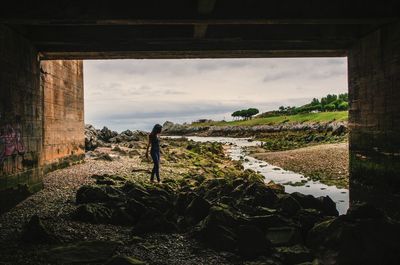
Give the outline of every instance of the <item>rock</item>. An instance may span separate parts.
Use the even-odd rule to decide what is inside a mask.
[[[290,195],[297,200],[304,209],[314,209],[320,211],[325,215],[332,216],[338,216],[338,211],[337,211],[335,202],[328,196],[323,196],[316,198],[314,196],[310,195],[305,195],[298,192],[295,192]]]
[[[272,189],[269,188],[262,182],[255,181],[247,187],[244,193],[248,197],[253,198],[253,203],[252,205],[256,206],[260,206],[271,207],[274,205],[278,198],[277,196]]]
[[[196,195],[192,192],[180,192],[177,197],[176,201],[175,202],[175,209],[178,214],[183,215],[184,215],[185,212],[189,204],[192,202]]]
[[[111,223],[117,225],[133,225],[134,221],[134,218],[130,215],[128,214],[126,209],[124,208],[117,208],[117,209],[113,211],[111,218]]]
[[[275,248],[275,250],[277,254],[282,260],[284,264],[288,264],[289,265],[302,263],[307,262],[311,262],[314,260],[314,256],[308,248],[302,245],[293,245],[295,246],[285,247],[279,247]]]
[[[55,243],[59,241],[57,237],[55,236],[53,232],[50,232],[48,228],[44,226],[39,216],[37,215],[33,215],[30,219],[28,223],[26,223],[24,227],[22,232],[21,239],[24,243]]]
[[[119,255],[120,256],[115,256],[111,258],[108,262],[105,263],[105,265],[144,265],[148,264],[144,262],[132,257],[125,256]]]
[[[219,206],[214,206],[210,208],[209,215],[202,221],[198,224],[194,231],[195,236],[200,240],[204,242],[213,248],[221,250],[232,251],[236,248],[236,236],[232,229],[236,225],[236,221],[232,213],[226,208]]]
[[[99,146],[98,133],[96,129],[91,125],[85,125],[85,149],[86,151],[90,151],[94,150]]]
[[[345,134],[347,131],[347,127],[341,124],[332,131],[332,135],[337,136],[339,136]]]
[[[321,201],[321,210],[325,215],[332,216],[338,216],[339,214],[337,209],[336,208],[336,203],[328,196],[322,196],[317,199]]]
[[[187,220],[187,222],[191,224],[195,224],[204,219],[208,214],[211,206],[209,202],[206,200],[200,197],[195,197],[192,201],[188,206],[185,212],[185,216]]]
[[[243,221],[247,224],[248,224],[256,226],[265,232],[268,228],[273,227],[284,227],[292,225],[292,222],[286,219],[279,215],[275,214],[267,214],[269,215],[253,216],[248,217]]]
[[[289,246],[301,243],[302,241],[301,235],[299,230],[295,227],[274,227],[268,229],[266,235],[267,239],[271,242],[273,246]]]
[[[205,243],[212,248],[219,250],[228,251],[233,252],[236,248],[237,243],[236,240],[236,236],[232,230],[226,226],[214,224],[208,220],[204,220],[200,230],[199,230],[196,237]]]
[[[274,190],[276,192],[280,193],[284,193],[285,191],[285,187],[283,185],[275,183],[276,182],[270,181],[265,185],[268,187],[268,188]]]
[[[85,203],[105,202],[110,200],[109,196],[103,188],[94,186],[85,185],[85,186],[80,187],[76,193],[76,201],[78,204]]]
[[[145,214],[142,215],[137,223],[133,229],[133,233],[141,235],[142,234],[153,232],[167,233],[172,232],[177,230],[177,229],[176,225],[172,222],[166,219],[166,216],[162,213],[156,209],[152,208],[148,208],[148,209]]]
[[[134,199],[130,199],[127,203],[127,213],[128,213],[135,219],[133,220],[137,220],[147,211],[147,207],[143,204]]]
[[[119,243],[114,241],[85,241],[71,244],[67,244],[56,247],[49,250],[45,254],[50,262],[50,264],[91,264],[93,263],[97,264],[105,262],[111,258],[115,251]]]
[[[103,205],[94,203],[88,203],[90,204],[85,204],[78,206],[78,207],[73,214],[74,219],[81,221],[93,223],[110,223],[112,214],[112,210],[108,208]]]
[[[240,225],[237,230],[237,239],[238,251],[241,256],[248,258],[254,258],[260,255],[264,255],[270,253],[270,242],[266,238],[264,232],[257,227],[252,225]]]
[[[146,198],[143,203],[148,206],[153,208],[156,209],[162,213],[166,213],[171,210],[173,209],[173,200],[171,200],[168,198],[162,195],[158,195],[160,196],[151,196]]]
[[[357,204],[353,204],[351,208],[349,208],[346,215],[351,218],[358,219],[373,218],[377,219],[382,218],[384,217],[384,213],[380,210],[369,204],[365,203],[359,203]]]
[[[118,133],[114,131],[109,130],[108,128],[104,126],[102,130],[101,128],[100,135],[101,139],[107,142],[110,139],[118,135]]]
[[[365,206],[357,206],[353,209],[349,210],[350,216],[344,215],[321,222],[315,225],[310,231],[307,237],[307,243],[320,257],[322,262],[334,259],[337,264],[397,264],[400,259],[400,223],[396,221],[389,219],[385,216],[381,216],[376,209],[363,205]],[[370,217],[375,215],[378,217]]]
[[[302,208],[307,209],[312,209],[321,210],[321,201],[311,195],[307,195],[297,192],[293,192],[295,193],[291,193],[290,195],[297,200],[300,204]]]
[[[131,198],[133,198],[137,200],[138,201],[142,201],[151,195],[146,191],[146,189],[138,183],[127,181],[122,188],[123,191]]]
[[[317,210],[313,209],[301,209],[294,217],[294,219],[298,221],[300,223],[302,231],[303,236],[305,236],[310,229],[314,227],[315,224],[321,221],[323,216],[321,212]]]
[[[115,156],[113,157],[109,156],[111,155],[107,153],[99,153],[95,158],[95,160],[113,161],[114,161]]]
[[[290,195],[288,194],[286,194],[280,198],[279,201],[280,207],[282,211],[283,214],[289,216],[294,216],[301,208],[301,206],[299,202]]]

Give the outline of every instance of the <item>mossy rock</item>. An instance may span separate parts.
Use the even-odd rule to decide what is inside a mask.
[[[76,201],[78,204],[85,203],[95,203],[100,202],[98,203],[109,201],[110,199],[109,195],[107,193],[103,187],[85,185],[81,187],[80,187],[76,193]]]
[[[149,263],[144,262],[132,257],[125,256],[119,255],[120,256],[115,256],[111,258],[108,262],[105,263],[105,265],[146,265]]]
[[[88,203],[90,204],[85,204],[81,205],[75,210],[73,214],[73,218],[76,220],[92,223],[98,224],[101,223],[110,223],[113,211],[104,205],[100,204],[92,203]]]
[[[87,241],[85,242],[80,242],[71,244],[67,244],[55,247],[45,252],[44,254],[52,264],[88,264],[97,263],[97,264],[105,262],[113,255],[120,243],[113,241]]]

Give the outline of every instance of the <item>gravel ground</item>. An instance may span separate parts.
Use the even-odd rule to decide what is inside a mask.
[[[155,234],[149,235],[140,240],[132,240],[131,228],[127,227],[108,225],[98,225],[79,222],[71,220],[70,213],[76,208],[75,201],[75,193],[80,186],[95,182],[90,176],[94,174],[132,174],[133,170],[134,177],[147,179],[149,170],[152,165],[147,162],[142,162],[139,156],[132,157],[123,156],[113,161],[96,160],[89,158],[83,163],[49,173],[44,178],[44,189],[25,200],[8,212],[0,216],[0,264],[48,264],[40,253],[48,249],[50,245],[23,245],[19,239],[23,225],[35,214],[39,215],[42,219],[44,224],[50,228],[64,242],[72,242],[92,240],[109,240],[120,241],[124,244],[118,249],[119,253],[130,255],[153,264],[233,264],[227,261],[226,255],[204,248],[196,241],[185,235],[175,234]],[[166,161],[162,172],[164,176],[168,174],[177,174],[177,171],[185,169],[174,169]]]
[[[318,180],[328,185],[335,185],[342,188],[348,188],[349,164],[349,150],[348,143],[340,143],[336,144],[325,144],[286,151],[270,152],[266,152],[259,148],[251,150],[251,155],[256,158],[291,171],[297,172],[313,179]]]

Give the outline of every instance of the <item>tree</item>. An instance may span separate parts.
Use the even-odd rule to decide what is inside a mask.
[[[324,109],[327,111],[332,111],[336,109],[336,108],[335,104],[331,103],[326,105],[325,104]]]
[[[347,102],[343,101],[345,102],[340,103],[337,107],[338,110],[348,110],[349,106],[348,102]]]
[[[280,106],[279,109],[280,112],[284,112],[285,111],[285,107],[284,106]]]
[[[235,118],[241,117],[240,116],[240,111],[236,111],[232,113],[231,116]]]
[[[250,108],[246,110],[246,117],[251,119],[252,117],[253,116],[259,113],[259,110],[255,108]]]
[[[320,103],[318,99],[317,98],[313,98],[312,102],[311,103],[312,106],[319,105]]]
[[[348,102],[348,93],[342,93],[344,94],[339,94],[338,98],[342,100],[343,101]]]

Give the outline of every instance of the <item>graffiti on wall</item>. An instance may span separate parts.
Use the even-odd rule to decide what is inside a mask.
[[[3,173],[12,173],[22,169],[23,157],[26,151],[23,141],[22,134],[21,126],[19,122],[14,124],[7,124],[0,127],[0,168]]]

